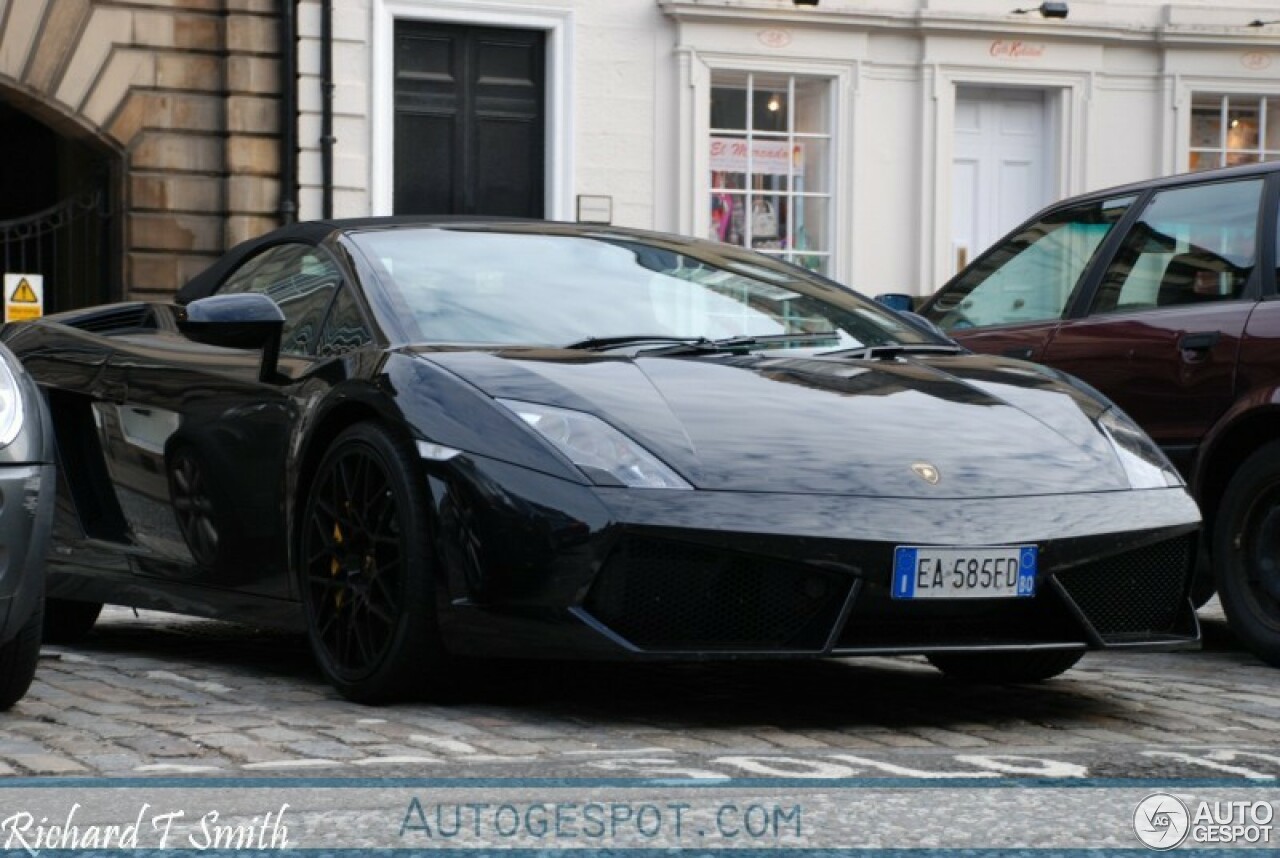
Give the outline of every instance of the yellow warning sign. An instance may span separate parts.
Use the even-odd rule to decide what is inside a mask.
[[[8,322],[29,320],[41,317],[43,313],[43,275],[31,273],[24,274],[20,273],[13,274],[5,273],[4,278],[4,320]]]
[[[39,299],[30,284],[28,279],[22,278],[9,299],[12,303],[39,303]]]

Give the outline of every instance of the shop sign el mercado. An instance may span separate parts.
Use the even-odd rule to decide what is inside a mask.
[[[22,321],[39,318],[43,315],[44,303],[43,275],[37,274],[7,273],[3,277],[4,300],[4,322]]]
[[[804,143],[764,138],[752,140],[750,146],[750,159],[748,159],[748,141],[741,138],[712,137],[710,152],[710,169],[716,171],[743,173],[750,172],[754,174],[804,176]]]

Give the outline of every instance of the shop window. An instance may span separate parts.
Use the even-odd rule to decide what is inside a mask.
[[[710,238],[781,257],[815,271],[829,273],[832,242],[832,117],[830,80],[792,75],[718,72],[713,75],[711,95],[709,179]]]
[[[1189,169],[1198,170],[1280,159],[1280,97],[1198,94],[1192,99]]]

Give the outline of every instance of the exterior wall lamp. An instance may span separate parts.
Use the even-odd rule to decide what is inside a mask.
[[[1013,10],[1013,14],[1026,14],[1032,12],[1038,12],[1043,18],[1063,19],[1067,18],[1069,13],[1069,8],[1067,0],[1046,0],[1037,7],[1020,8]]]

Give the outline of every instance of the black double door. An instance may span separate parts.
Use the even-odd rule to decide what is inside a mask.
[[[545,33],[533,30],[503,29],[399,21],[395,33],[395,99],[394,210],[396,214],[472,214],[539,218],[544,215],[545,125]]]

